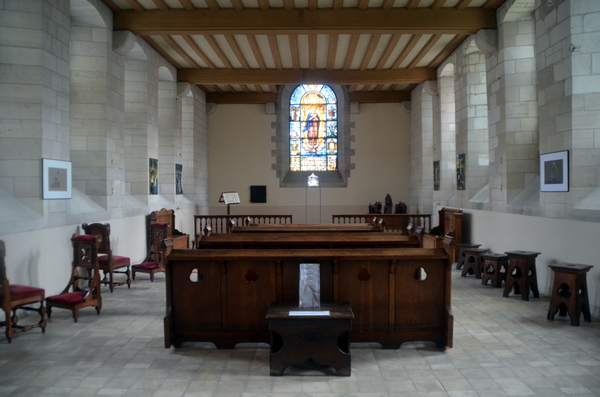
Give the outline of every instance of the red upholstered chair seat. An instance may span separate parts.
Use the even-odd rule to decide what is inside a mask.
[[[130,258],[121,256],[113,255],[112,254],[113,263],[115,264],[128,263],[130,262]],[[98,260],[99,264],[106,264],[108,260],[108,255],[101,255],[103,256],[98,256]]]
[[[74,291],[76,292],[71,292],[53,296],[46,298],[47,301],[53,302],[58,304],[69,305],[74,305],[85,302],[84,298],[87,293],[86,291]]]
[[[94,238],[96,236],[90,235],[79,235],[71,238],[71,241],[76,242],[91,242]]]
[[[11,284],[9,287],[11,295],[11,300],[15,301],[27,298],[34,296],[43,295],[45,294],[45,290],[41,288],[34,287],[22,285]],[[4,295],[3,294],[3,289],[4,288],[0,287],[0,296]]]
[[[157,262],[144,262],[144,263],[133,265],[132,268],[149,270],[154,269],[158,269],[159,267],[159,263]]]
[[[165,222],[159,223],[161,222],[157,222],[149,224],[150,227],[161,227],[165,226],[166,223]]]

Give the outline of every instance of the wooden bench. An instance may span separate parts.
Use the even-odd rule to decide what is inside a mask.
[[[168,223],[169,227],[167,230],[167,238],[172,239],[173,243],[172,248],[177,249],[190,249],[189,240],[189,235],[183,233],[179,231],[175,228],[175,215],[174,210],[168,210],[164,208],[158,211],[153,211],[148,217],[148,231],[150,229],[149,225],[155,223]]]
[[[360,224],[269,224],[253,224],[246,226],[234,226],[230,229],[232,233],[296,233],[300,232],[307,233],[324,233],[341,232],[345,233],[368,232],[380,232],[384,231],[383,225],[379,223],[364,223]]]
[[[291,224],[293,221],[293,215],[194,215],[194,232],[195,236],[203,235],[208,227],[211,231],[211,234],[222,234],[229,233],[229,228],[231,224],[244,225],[250,221],[250,223],[261,224]]]
[[[265,248],[300,249],[345,248],[419,248],[419,242],[416,237],[398,233],[342,233],[333,232],[329,233],[238,233],[203,236],[196,236],[195,248],[242,249]]]
[[[332,215],[332,222],[336,224],[348,224],[365,223],[371,221],[375,217],[382,220],[385,226],[385,231],[387,232],[408,233],[407,229],[411,225],[415,226],[422,225],[426,232],[430,230],[431,220],[431,214],[341,214],[339,215]]]
[[[320,290],[322,303],[349,302],[354,314],[352,336],[352,342],[378,342],[385,348],[398,348],[403,342],[418,341],[431,341],[441,348],[452,347],[451,274],[447,253],[442,249],[400,248],[366,248],[361,249],[219,249],[173,250],[167,259],[166,274],[166,287],[165,348],[179,347],[186,342],[211,342],[220,348],[232,348],[239,343],[269,343],[268,321],[265,317],[272,302],[288,302],[297,306],[299,293],[299,264],[304,263],[320,263]]]

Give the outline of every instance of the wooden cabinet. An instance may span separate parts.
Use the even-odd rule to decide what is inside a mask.
[[[321,276],[321,302],[349,302],[354,313],[352,342],[379,342],[386,348],[397,348],[406,341],[433,341],[440,347],[452,347],[452,316],[450,308],[451,277],[448,256],[443,249],[364,248],[366,249],[293,250],[285,249],[232,249],[172,250],[166,268],[167,298],[167,314],[165,318],[165,347],[194,341],[213,342],[219,347],[230,348],[241,342],[269,342],[268,324],[265,317],[272,302],[298,302],[299,263],[319,263]]]

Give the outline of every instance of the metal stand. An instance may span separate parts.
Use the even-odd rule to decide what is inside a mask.
[[[308,223],[308,190],[311,189],[315,189],[306,187],[305,190],[305,223]],[[322,197],[321,188],[320,186],[318,187],[319,191],[319,223],[322,223]]]

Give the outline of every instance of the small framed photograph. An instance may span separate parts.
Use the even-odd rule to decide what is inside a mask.
[[[42,159],[42,172],[43,194],[43,199],[72,199],[72,163],[67,161],[54,160],[50,159]]]
[[[543,192],[569,192],[569,172],[568,151],[559,151],[540,155],[540,177],[541,185],[540,190]]]

